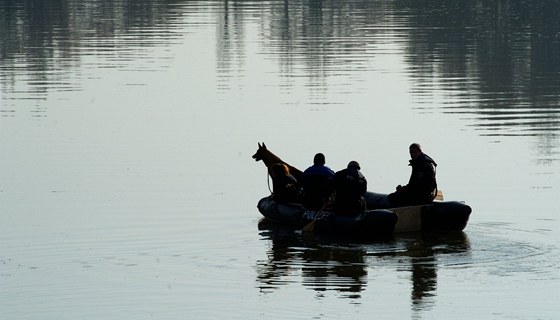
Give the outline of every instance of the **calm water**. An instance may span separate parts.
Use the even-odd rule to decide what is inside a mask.
[[[558,203],[560,192],[560,1],[414,1],[408,0],[148,1],[0,0],[0,319],[320,319],[560,319],[560,229]],[[360,160],[371,191],[388,192],[408,179],[408,144],[419,141],[438,164],[438,180],[446,199],[466,201],[474,211],[463,234],[444,237],[432,234],[399,235],[391,242],[360,244],[307,237],[282,229],[259,230],[258,199],[269,194],[264,166],[250,159],[259,142],[265,142],[272,151],[302,170],[309,165],[315,152],[325,152],[328,165],[337,170],[351,160]]]

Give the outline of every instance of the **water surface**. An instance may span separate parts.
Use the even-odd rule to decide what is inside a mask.
[[[5,319],[142,319],[146,318],[323,319],[378,318],[395,319],[556,319],[560,314],[559,222],[556,207],[560,186],[560,5],[558,1],[349,1],[71,1],[0,1],[0,217],[0,308]],[[305,236],[290,230],[259,227],[258,199],[269,194],[265,166],[250,159],[261,141],[286,161],[304,170],[316,152],[326,153],[328,166],[338,171],[351,160],[359,160],[371,191],[388,192],[408,179],[408,144],[418,141],[438,163],[438,181],[446,199],[466,201],[474,210],[465,232],[455,235],[424,234],[398,235],[393,241],[367,244]]]

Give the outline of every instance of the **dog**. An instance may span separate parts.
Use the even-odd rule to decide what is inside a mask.
[[[263,161],[263,162],[267,168],[269,173],[272,177],[271,167],[277,163],[281,163],[285,164],[288,168],[291,175],[299,182],[302,177],[303,173],[298,169],[290,165],[268,150],[266,146],[263,141],[263,143],[258,143],[258,148],[256,152],[252,157],[256,161]]]

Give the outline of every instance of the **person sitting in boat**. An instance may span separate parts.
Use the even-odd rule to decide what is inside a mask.
[[[409,164],[412,168],[411,175],[408,184],[404,186],[398,185],[395,192],[388,195],[388,199],[392,207],[419,205],[431,203],[437,193],[436,170],[437,164],[431,157],[423,153],[421,146],[418,143],[414,143],[409,146],[409,151],[411,158]]]
[[[277,163],[272,165],[270,170],[273,183],[273,192],[272,197],[275,201],[289,203],[294,203],[299,201],[300,191],[297,180],[293,176],[289,174],[289,168],[283,163]]]
[[[334,171],[325,165],[326,162],[324,154],[318,152],[314,157],[313,162],[314,164],[305,170],[302,177],[303,197],[303,203],[308,209],[315,210],[323,209],[328,205],[330,197],[333,191],[333,185]]]
[[[338,214],[349,214],[361,210],[365,210],[365,201],[363,197],[367,190],[367,181],[363,174],[360,171],[360,164],[356,161],[350,161],[347,166],[348,167],[335,173],[334,180],[335,195],[334,198],[333,210]]]

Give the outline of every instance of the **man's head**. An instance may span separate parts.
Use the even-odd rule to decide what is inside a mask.
[[[415,159],[422,154],[422,150],[420,144],[416,143],[414,143],[409,146],[409,151],[411,158],[412,159],[414,160]]]
[[[350,161],[347,166],[348,169],[353,168],[359,170],[361,169],[359,163],[356,161]]]
[[[316,165],[324,165],[326,162],[324,154],[320,153],[318,153],[314,156],[313,163]]]

